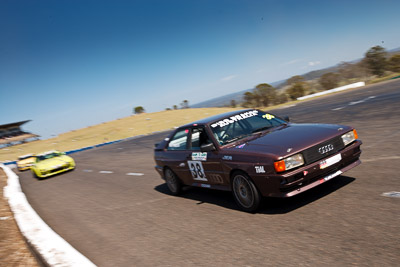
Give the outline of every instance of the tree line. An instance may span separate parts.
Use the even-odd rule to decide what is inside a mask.
[[[315,93],[319,91],[328,90],[342,85],[356,82],[362,80],[366,81],[376,77],[382,77],[389,74],[400,73],[400,53],[390,55],[382,46],[373,46],[364,55],[363,59],[355,63],[345,62],[340,63],[334,70],[320,75],[324,70],[314,71],[314,75],[321,76],[317,79],[307,80],[304,76],[296,75],[287,80],[283,88],[280,90],[266,83],[262,83],[258,85],[251,91],[244,93],[242,103],[238,103],[234,100],[230,100],[230,106],[235,107],[239,105],[245,107],[266,107],[284,103],[290,100],[294,100],[305,95]],[[166,108],[166,110],[173,110],[190,108],[188,100],[184,100],[178,105],[174,105],[170,108]],[[138,106],[133,109],[134,114],[144,113],[145,109],[141,106]]]
[[[349,84],[361,80],[367,80],[373,77],[382,77],[388,74],[396,73],[400,73],[400,53],[390,56],[384,48],[380,46],[374,46],[367,51],[361,61],[355,63],[343,62],[337,66],[336,71],[325,73],[316,80],[306,81],[304,77],[297,75],[292,77],[287,80],[283,90],[278,90],[272,86],[266,83],[259,84],[251,91],[244,93],[242,107],[265,107],[283,103],[289,100],[294,100],[302,96],[320,91],[332,89],[337,87],[341,84]]]
[[[133,108],[133,112],[134,114],[138,114],[145,113],[145,109],[141,106],[137,106]],[[185,109],[190,108],[188,100],[183,100],[180,104],[180,108],[183,109]],[[178,106],[179,105],[173,105],[172,108],[167,108],[164,110],[175,110],[179,109]]]

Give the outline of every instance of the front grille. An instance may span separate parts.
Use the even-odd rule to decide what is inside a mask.
[[[341,137],[339,136],[322,143],[321,143],[303,151],[303,156],[306,164],[310,164],[326,157],[332,155],[336,153],[344,148],[344,144]],[[319,150],[322,147],[326,147],[324,146],[328,146],[333,149],[325,153],[321,154]]]
[[[68,167],[66,166],[62,166],[55,169],[52,169],[51,171],[52,173],[57,172],[66,168]]]

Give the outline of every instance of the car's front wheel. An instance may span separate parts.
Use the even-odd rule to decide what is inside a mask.
[[[259,192],[254,184],[248,176],[244,173],[240,172],[233,173],[232,184],[232,189],[234,198],[236,202],[242,210],[249,212],[255,212],[259,208],[261,201],[261,196]]]
[[[181,182],[175,173],[170,169],[166,169],[164,174],[165,178],[165,180],[170,191],[173,195],[179,195],[182,191],[182,184]]]

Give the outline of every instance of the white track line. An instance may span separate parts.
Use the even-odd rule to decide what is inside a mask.
[[[400,192],[391,191],[393,192],[388,192],[380,194],[383,196],[388,197],[400,198]]]
[[[104,174],[110,174],[114,172],[112,171],[99,171],[99,173]]]
[[[370,96],[366,98],[358,101],[354,101],[347,104],[347,106],[350,106],[360,104],[365,102],[371,99],[376,98],[376,96]],[[332,109],[330,110],[335,111],[340,110],[346,108],[346,106],[341,106],[343,107],[340,107]]]
[[[8,201],[20,230],[30,245],[41,257],[49,266],[96,266],[87,258],[75,249],[60,236],[51,229],[40,217],[29,204],[24,193],[22,192],[19,181],[19,177],[8,167],[0,164],[8,177],[8,185],[4,189],[4,194]]]
[[[141,173],[126,173],[126,175],[135,176],[142,176],[145,174]]]

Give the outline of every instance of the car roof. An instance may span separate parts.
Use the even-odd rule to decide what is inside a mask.
[[[39,154],[36,155],[39,156],[43,156],[54,153],[58,153],[60,152],[56,150],[53,150],[49,151],[43,152]]]
[[[200,125],[205,125],[210,123],[216,121],[241,113],[249,111],[255,109],[243,109],[241,110],[237,110],[220,114],[212,116],[195,121],[181,126],[181,127],[178,128],[191,126],[195,124]]]
[[[21,159],[25,159],[29,157],[35,157],[35,155],[33,154],[28,154],[26,155],[20,156],[17,158]]]

